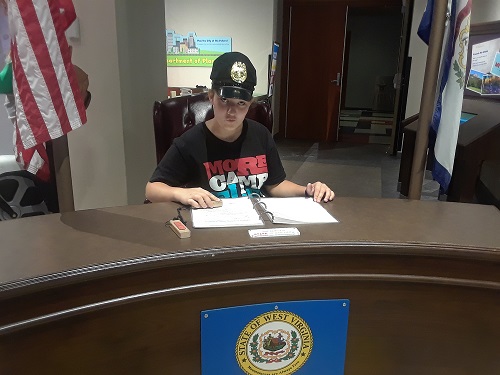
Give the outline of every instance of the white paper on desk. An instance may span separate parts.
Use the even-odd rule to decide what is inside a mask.
[[[193,227],[196,228],[236,227],[241,226],[254,226],[263,225],[263,222],[258,213],[253,207],[252,201],[247,197],[223,199],[223,205],[220,207],[209,209],[191,209]]]
[[[311,198],[297,197],[293,197],[289,198],[261,198],[259,201],[265,203],[266,211],[272,213],[273,223],[290,224],[324,223],[337,223],[338,221],[322,206]]]

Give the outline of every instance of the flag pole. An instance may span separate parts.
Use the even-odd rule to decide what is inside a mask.
[[[54,166],[58,200],[59,206],[59,210],[61,213],[75,211],[74,206],[74,202],[72,182],[67,135],[64,135],[56,139],[52,140],[52,146]]]
[[[437,82],[439,77],[439,72],[445,27],[446,17],[448,6],[448,0],[439,0],[434,2],[432,21],[426,63],[417,129],[413,160],[410,178],[408,198],[420,200],[427,154],[429,126],[433,115],[435,102]]]

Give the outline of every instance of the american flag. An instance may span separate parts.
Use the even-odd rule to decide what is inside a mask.
[[[8,4],[9,22],[11,37],[11,56],[13,67],[13,87],[16,110],[16,152],[18,159],[28,171],[45,180],[49,178],[49,165],[44,143],[57,138],[86,123],[86,113],[71,60],[71,53],[64,33],[76,17],[71,0],[10,0]]]

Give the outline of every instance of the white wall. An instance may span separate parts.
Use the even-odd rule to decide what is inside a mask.
[[[164,0],[148,0],[147,6],[135,0],[73,0],[80,21],[81,41],[73,43],[73,61],[88,73],[90,83],[89,90],[92,94],[92,101],[87,112],[88,123],[81,128],[68,134],[75,206],[76,210],[80,209],[141,203],[144,197],[144,186],[155,165],[154,156],[152,114],[153,100],[164,97],[166,81],[163,62],[165,41],[164,28]],[[142,30],[136,26],[139,21],[143,26]],[[162,62],[156,64],[155,58]]]
[[[204,0],[165,0],[165,24],[167,28],[172,29],[179,34],[186,34],[193,31],[199,36],[223,36],[232,38],[232,50],[241,52],[248,56],[257,70],[257,83],[255,94],[267,94],[267,87],[268,55],[272,52],[274,12],[274,0],[212,0],[208,2]],[[168,85],[173,87],[182,86],[194,87],[198,85],[211,86],[210,75],[211,67],[169,67],[167,71],[168,78]]]
[[[415,0],[412,25],[412,30],[410,44],[409,55],[412,56],[412,61],[410,79],[407,101],[406,118],[419,112],[420,110],[420,102],[422,91],[427,53],[427,45],[417,36],[416,32],[426,6],[427,0]],[[471,24],[496,21],[500,20],[500,0],[474,0],[471,17]]]
[[[471,23],[474,24],[476,23],[491,22],[500,20],[500,0],[473,0],[473,5],[471,17]]]
[[[13,143],[12,139],[13,135],[13,127],[12,123],[8,118],[4,104],[5,100],[5,95],[1,94],[0,97],[0,155],[13,155]],[[10,50],[9,41],[9,35],[7,15],[2,6],[0,9],[0,36],[3,40],[0,40],[0,70],[4,68],[5,63],[5,59]]]
[[[153,104],[155,100],[162,100],[166,98],[165,48],[166,40],[165,31],[164,1],[160,0],[139,1],[135,0],[119,0],[115,2],[117,6],[118,53],[122,104],[122,113],[128,200],[129,204],[140,203],[144,202],[144,189],[156,165],[153,125]]]
[[[12,142],[12,135],[14,128],[11,122],[7,116],[7,112],[3,104],[5,101],[5,95],[0,95],[0,155],[13,155],[14,153]],[[9,52],[10,47],[9,44],[9,29],[7,17],[7,14],[1,6],[0,11],[0,67],[1,70],[5,65],[5,58]]]
[[[75,206],[76,209],[91,208],[102,206],[125,205],[127,200],[124,146],[122,126],[122,111],[118,65],[117,37],[114,1],[84,0],[73,0],[80,23],[80,42],[73,42],[73,61],[89,74],[89,90],[92,94],[92,100],[87,111],[88,123],[81,128],[68,134]]]
[[[0,155],[14,155],[13,146],[13,127],[12,122],[8,118],[6,110],[4,104],[5,99],[5,95],[0,95]]]

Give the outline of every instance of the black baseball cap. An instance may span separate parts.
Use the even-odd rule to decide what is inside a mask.
[[[247,101],[252,101],[253,93],[257,80],[255,68],[247,56],[239,52],[229,52],[221,55],[213,62],[212,71],[210,77],[212,81],[212,87],[220,97],[240,99]]]

